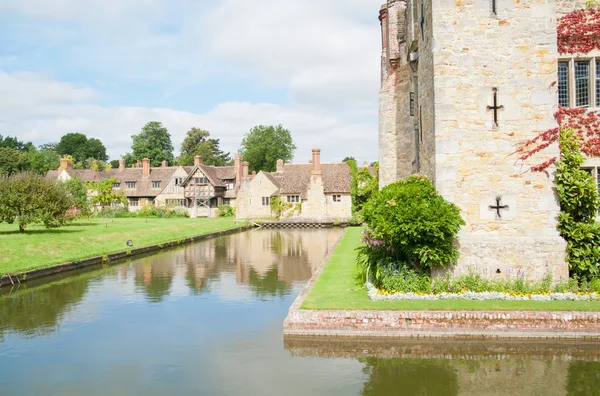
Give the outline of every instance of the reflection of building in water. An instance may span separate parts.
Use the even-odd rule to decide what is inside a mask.
[[[164,297],[169,295],[175,272],[175,266],[176,262],[173,261],[173,254],[160,254],[144,258],[132,264],[134,272],[134,284],[138,287],[142,289],[150,302],[160,302]]]
[[[189,287],[198,291],[206,288],[212,279],[218,279],[221,272],[235,273],[237,283],[263,287],[266,279],[271,288],[278,289],[277,282],[283,282],[288,285],[296,281],[307,281],[325,255],[340,238],[343,230],[339,229],[322,229],[320,230],[257,230],[189,245],[184,249],[184,260],[186,268],[186,279]]]
[[[600,384],[600,365],[597,361],[600,354],[600,343],[587,344],[571,342],[543,342],[503,341],[471,342],[456,340],[419,341],[409,340],[354,340],[342,339],[330,340],[296,337],[285,337],[284,347],[294,356],[329,358],[357,359],[364,364],[363,372],[368,376],[363,387],[362,395],[404,394],[409,395],[462,395],[484,396],[517,395],[586,395],[599,394]]]

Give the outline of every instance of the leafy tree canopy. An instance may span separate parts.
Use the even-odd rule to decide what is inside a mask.
[[[57,227],[63,225],[67,218],[65,212],[73,206],[73,200],[66,187],[63,183],[51,180],[43,176],[29,172],[22,172],[9,176],[0,176],[0,220],[12,224],[16,222],[19,226],[19,231],[24,232],[27,225],[34,223],[42,223],[47,227]]]
[[[350,156],[349,157],[345,157],[342,161],[342,162],[347,163],[349,161],[354,161],[356,164],[356,159],[354,157]]]
[[[62,156],[70,155],[75,163],[85,163],[86,159],[93,158],[98,160],[107,161],[108,158],[105,147],[100,140],[94,138],[88,139],[87,136],[81,133],[69,133],[61,137],[61,138],[56,147],[57,153]]]
[[[262,171],[272,172],[276,170],[276,162],[280,159],[288,162],[292,160],[296,146],[293,141],[290,131],[286,129],[281,125],[275,126],[266,126],[260,125],[253,128],[245,135],[242,141],[240,152],[245,161],[249,161],[249,167],[251,171]]]
[[[174,158],[173,153],[173,146],[171,141],[171,137],[167,129],[159,122],[153,121],[147,123],[142,129],[140,133],[132,136],[133,141],[132,150],[133,152],[131,156],[134,162],[146,158],[150,159],[151,166],[160,166],[163,160],[167,160],[171,164]]]
[[[0,134],[0,148],[7,148],[19,151],[26,151],[35,146],[30,142],[25,143],[21,141],[19,141],[16,137],[12,137],[8,136],[4,137]]]
[[[177,165],[192,165],[194,162],[194,156],[198,155],[203,158],[203,162],[208,165],[221,166],[226,166],[231,160],[230,153],[226,153],[221,150],[219,146],[219,139],[211,139],[208,131],[197,128],[194,127],[188,131],[186,137],[182,143],[180,156],[176,159]]]
[[[92,190],[91,199],[91,203],[95,205],[99,205],[103,208],[109,206],[113,203],[120,203],[127,204],[127,199],[122,192],[115,192],[113,189],[113,184],[117,182],[116,178],[111,178],[100,181],[91,182],[87,183],[87,187]]]

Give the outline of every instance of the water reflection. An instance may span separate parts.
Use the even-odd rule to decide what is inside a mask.
[[[6,332],[16,332],[28,336],[44,335],[57,330],[57,324],[73,309],[79,304],[86,294],[90,280],[94,277],[90,274],[84,274],[76,277],[74,281],[68,283],[60,282],[51,283],[34,289],[25,286],[5,287],[5,294],[0,294],[0,342]]]
[[[259,230],[218,238],[145,257],[135,259],[119,265],[85,273],[64,275],[61,280],[41,284],[33,282],[14,288],[0,287],[0,341],[5,333],[14,332],[29,336],[41,335],[57,330],[58,324],[79,306],[88,291],[91,279],[99,284],[95,293],[108,293],[109,284],[112,293],[121,293],[130,298],[142,294],[148,303],[156,304],[173,295],[198,295],[214,291],[227,298],[246,300],[254,298],[262,299],[290,295],[295,283],[308,280],[325,255],[341,237],[342,229],[324,230]]]
[[[321,395],[595,395],[600,387],[600,344],[525,342],[484,343],[452,341],[351,341],[347,339],[329,341],[282,337],[282,322],[292,301],[342,234],[343,230],[259,230],[189,245],[105,268],[92,270],[44,283],[31,282],[13,290],[0,287],[0,394],[121,395],[141,394],[148,395]]]
[[[430,341],[331,340],[285,337],[285,347],[294,357],[307,357],[356,359],[364,364],[363,372],[368,376],[360,393],[364,395],[383,395],[396,394],[421,395],[600,395],[600,343],[554,342],[534,342],[510,341],[500,342]]]

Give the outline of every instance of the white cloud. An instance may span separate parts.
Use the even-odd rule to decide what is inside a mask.
[[[371,160],[376,159],[376,129],[380,42],[377,18],[379,2],[371,0],[297,0],[283,3],[278,0],[217,0],[209,2],[193,0],[59,0],[50,2],[43,0],[3,0],[0,11],[7,10],[26,18],[15,27],[20,48],[41,44],[60,53],[54,71],[63,64],[106,84],[98,91],[28,72],[7,74],[1,71],[3,67],[27,69],[27,53],[8,53],[0,61],[0,133],[20,136],[38,142],[56,140],[64,133],[77,130],[103,139],[113,157],[126,152],[131,144],[129,136],[138,132],[143,124],[151,120],[162,121],[170,130],[177,150],[186,130],[193,126],[209,129],[227,150],[237,150],[243,134],[256,124],[282,123],[292,131],[298,146],[297,160],[307,160],[311,147],[321,146],[325,160],[338,160],[348,155]],[[128,82],[140,82],[161,91],[163,98],[175,97],[180,90],[193,86],[200,96],[211,97],[199,84],[208,81],[229,87],[247,80],[285,91],[283,103],[214,102],[211,110],[201,113],[153,107],[98,106],[98,99],[116,96],[111,92],[118,83],[126,90]],[[35,70],[49,70],[41,62],[35,65]],[[37,53],[31,59],[39,60],[41,55]]]
[[[15,135],[38,144],[49,141],[57,141],[64,133],[77,131],[103,140],[112,158],[116,158],[127,151],[131,145],[131,135],[136,134],[146,122],[154,120],[161,121],[170,131],[176,151],[190,127],[197,126],[210,130],[213,136],[220,139],[223,148],[228,151],[237,151],[243,135],[252,127],[259,124],[283,124],[291,130],[297,145],[297,161],[304,162],[310,157],[310,148],[320,146],[323,150],[324,161],[341,160],[344,156],[353,155],[359,158],[376,159],[375,129],[371,123],[364,123],[347,114],[337,115],[324,111],[292,105],[286,106],[264,103],[233,102],[221,103],[208,112],[201,114],[162,108],[126,107],[102,107],[92,101],[97,95],[93,90],[29,73],[12,73],[0,72],[0,123],[0,135]],[[11,102],[10,98],[15,98],[15,103]]]

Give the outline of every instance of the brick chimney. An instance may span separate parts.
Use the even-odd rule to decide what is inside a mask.
[[[316,148],[312,150],[312,173],[315,174],[321,174],[320,149]]]
[[[67,158],[61,158],[60,161],[60,165],[59,169],[63,169],[72,168],[72,160]]]
[[[167,168],[168,164],[166,160],[163,160],[161,164],[162,168]]]
[[[197,155],[194,158],[194,165],[202,165],[203,163],[203,158]]]
[[[141,162],[142,161],[138,160],[137,159],[135,167],[138,168],[142,167],[141,166]]]
[[[148,177],[150,174],[150,161],[148,158],[144,158],[143,161],[143,171],[142,173],[143,177]]]
[[[284,161],[282,160],[277,160],[276,167],[276,172],[280,173],[283,172],[284,166]]]
[[[243,162],[242,163],[242,178],[247,178],[249,174],[249,163],[245,161]]]
[[[119,167],[119,171],[123,171],[125,168],[125,160],[123,159],[119,159]]]
[[[242,162],[240,154],[236,154],[234,158],[234,169],[236,182],[236,186],[239,186],[241,183],[242,171],[242,167],[241,162]]]

